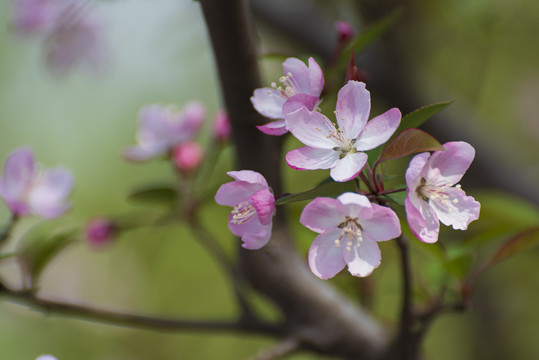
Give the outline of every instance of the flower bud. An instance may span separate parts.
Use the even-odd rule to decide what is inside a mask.
[[[354,31],[351,25],[344,21],[339,20],[335,22],[334,26],[337,33],[339,43],[346,43],[351,40],[351,39],[354,35]]]
[[[231,136],[231,126],[229,118],[227,113],[223,110],[219,110],[216,114],[214,120],[213,130],[213,134],[214,138],[220,142],[225,142],[229,140]]]
[[[172,156],[174,163],[180,171],[185,172],[189,172],[197,168],[202,162],[204,158],[204,150],[202,146],[196,142],[192,141],[187,141],[175,147],[173,151],[173,156]]]
[[[93,248],[102,248],[110,244],[114,238],[116,233],[116,225],[110,220],[106,218],[94,218],[89,221],[86,225],[85,232],[85,237],[89,245]]]

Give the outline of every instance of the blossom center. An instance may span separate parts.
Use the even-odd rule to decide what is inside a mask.
[[[354,246],[359,248],[363,241],[362,230],[361,225],[358,223],[357,218],[351,218],[347,216],[345,222],[341,223],[338,227],[343,229],[340,235],[335,241],[335,246],[340,247],[342,243],[346,248],[347,251],[351,251]]]
[[[298,93],[300,88],[299,85],[290,72],[286,76],[282,76],[279,80],[282,85],[283,86],[279,86],[274,82],[271,84],[272,88],[276,89],[280,94],[286,98],[290,98]]]
[[[451,184],[447,183],[435,184],[428,183],[425,178],[421,178],[420,183],[416,190],[417,195],[424,201],[428,203],[434,201],[443,206],[448,208],[449,213],[453,210],[450,206],[453,204],[457,204],[459,200],[450,194],[447,190],[451,188]],[[456,189],[461,190],[461,185],[458,183],[455,187]]]
[[[238,204],[233,208],[232,213],[232,218],[231,223],[240,225],[245,223],[252,219],[257,213],[255,209],[252,205],[245,201]]]

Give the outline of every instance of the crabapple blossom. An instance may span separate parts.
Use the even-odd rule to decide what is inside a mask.
[[[199,143],[192,141],[187,141],[178,145],[174,148],[172,157],[175,165],[181,171],[185,172],[189,172],[195,169],[200,165],[204,158],[204,149]]]
[[[36,360],[57,360],[57,358],[51,355],[47,355],[49,354],[45,355],[41,355],[36,358]]]
[[[213,130],[213,134],[215,139],[220,142],[225,142],[229,140],[231,136],[232,131],[230,121],[227,112],[223,110],[219,110],[216,114],[214,119]]]
[[[428,152],[416,155],[411,161],[405,175],[408,191],[405,201],[405,206],[408,222],[412,231],[418,239],[428,243],[435,243],[438,239],[440,222],[455,229],[465,230],[472,221],[478,219],[481,205],[473,197],[467,196],[458,183],[470,165],[475,155],[474,147],[465,142],[449,142],[444,144],[445,151],[435,151],[431,156]]]
[[[301,224],[320,234],[315,239],[309,251],[309,265],[313,273],[321,279],[328,279],[333,277],[347,265],[350,273],[355,276],[364,277],[369,275],[381,263],[381,254],[377,242],[389,240],[398,237],[401,233],[400,223],[396,214],[390,208],[371,203],[366,196],[354,193],[347,192],[336,198],[320,197],[316,198],[305,207],[300,218]]]
[[[243,242],[242,246],[247,249],[258,249],[262,247],[269,241],[272,231],[272,220],[275,210],[275,199],[271,189],[262,175],[256,172],[248,170],[234,171],[226,173],[230,176],[235,179],[235,181],[224,184],[218,189],[215,199],[218,204],[223,205],[232,206],[233,209],[229,217],[229,227],[233,234],[240,237]]]
[[[4,172],[0,178],[0,195],[3,199],[12,213],[16,216],[25,216],[32,213],[47,219],[57,218],[70,208],[70,204],[66,201],[66,197],[70,194],[73,184],[73,177],[70,171],[60,167],[49,169],[39,169],[35,162],[33,152],[28,148],[22,147],[17,149],[10,153],[4,166]]]
[[[114,237],[116,230],[116,225],[110,220],[106,218],[102,217],[98,217],[88,221],[84,229],[85,237],[89,246],[96,249],[102,248],[107,245],[111,243]]]
[[[286,119],[288,129],[295,137],[307,146],[296,149],[287,153],[286,158],[288,165],[295,169],[302,170],[331,169],[330,174],[335,181],[344,182],[353,179],[359,174],[366,163],[368,156],[363,152],[375,148],[386,142],[392,135],[400,124],[401,114],[397,108],[393,108],[367,122],[370,111],[370,96],[363,82],[350,81],[339,91],[335,114],[337,119],[338,128],[325,116],[318,112],[310,111],[305,107],[287,114]]]
[[[285,117],[283,106],[289,99],[299,102],[310,110],[313,110],[320,102],[320,95],[323,89],[324,83],[324,76],[320,67],[311,56],[308,61],[308,66],[303,62],[296,58],[288,58],[282,64],[285,75],[280,78],[282,86],[272,83],[271,88],[261,88],[254,91],[251,101],[255,109],[262,115],[269,118],[277,120],[261,126],[256,127],[267,135],[283,135],[288,131],[286,126]]]
[[[198,132],[205,119],[206,113],[204,106],[198,102],[189,102],[180,113],[170,106],[166,106],[159,104],[154,104],[146,106],[139,111],[139,126],[137,134],[137,145],[126,149],[123,154],[127,160],[138,162],[145,161],[157,156],[168,154],[175,146],[193,138]]]
[[[15,32],[25,35],[30,35],[37,34],[49,31],[53,26],[62,8],[60,1],[54,0],[14,0],[12,5],[11,20],[12,26]]]

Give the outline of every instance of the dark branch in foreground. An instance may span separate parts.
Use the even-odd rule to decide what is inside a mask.
[[[7,301],[28,307],[33,310],[49,315],[69,316],[83,320],[108,324],[125,327],[151,330],[156,331],[177,332],[181,331],[212,332],[255,334],[273,336],[280,336],[283,332],[280,326],[266,323],[261,321],[227,320],[210,320],[174,319],[124,313],[102,310],[84,306],[48,300],[37,297],[33,292],[25,291],[12,291],[3,287],[2,294]]]

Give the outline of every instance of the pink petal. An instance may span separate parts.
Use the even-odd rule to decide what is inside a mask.
[[[261,224],[256,216],[254,216],[248,220],[240,224],[232,222],[234,214],[230,213],[228,221],[229,228],[233,234],[237,236],[242,237],[247,234],[251,234],[254,235],[259,234],[263,234],[265,226]]]
[[[283,119],[283,115],[282,108],[287,98],[280,94],[277,90],[270,88],[255,89],[253,95],[250,99],[255,109],[262,115],[269,118],[274,119]]]
[[[363,231],[366,236],[374,241],[384,241],[396,238],[401,235],[401,228],[399,218],[393,210],[387,207],[374,204],[372,204],[373,213],[371,217],[367,219],[362,218],[360,221]]]
[[[271,237],[272,232],[272,228],[271,224],[263,227],[260,231],[255,234],[248,233],[243,236],[242,237],[243,244],[242,245],[243,248],[251,250],[256,250],[261,248],[267,244]]]
[[[345,221],[345,217],[337,210],[341,207],[339,201],[335,199],[327,197],[317,197],[306,206],[302,212],[300,219],[300,223],[316,233],[321,233],[331,228],[337,228],[341,223]]]
[[[341,236],[342,230],[337,228],[335,228],[317,236],[310,248],[308,259],[311,271],[318,277],[322,279],[328,279],[333,277],[343,269],[345,265],[342,248],[336,245],[335,241]]]
[[[480,203],[476,201],[473,197],[466,196],[465,192],[453,187],[443,191],[449,195],[450,200],[443,203],[439,201],[431,201],[429,203],[436,213],[437,217],[444,225],[451,226],[455,229],[462,230],[466,230],[468,226],[473,220],[477,220],[479,217],[480,207]],[[458,201],[455,204],[454,200]]]
[[[354,276],[365,277],[371,274],[374,269],[380,265],[381,259],[381,253],[378,244],[374,241],[367,238],[364,238],[359,247],[355,246],[350,247],[350,250],[346,249],[343,249],[344,259],[348,267],[349,272]]]
[[[31,149],[24,147],[15,150],[10,153],[7,158],[4,167],[4,173],[1,180],[0,193],[6,199],[17,199],[21,200],[30,184],[35,173],[35,162],[34,155]]]
[[[405,206],[408,224],[409,224],[410,228],[416,237],[420,240],[427,243],[434,243],[438,240],[439,228],[439,221],[433,209],[425,202],[419,199],[418,199],[416,195],[409,193],[405,200]],[[420,210],[413,204],[411,198],[413,195],[417,198],[415,202],[419,203]]]
[[[242,170],[238,171],[231,171],[226,173],[234,179],[238,181],[243,181],[254,184],[258,184],[262,187],[268,187],[268,184],[265,178],[259,173],[254,171],[248,170]]]
[[[175,119],[179,125],[178,142],[182,141],[189,140],[195,136],[205,122],[206,114],[206,110],[203,104],[197,101],[192,101],[187,103],[180,114]],[[177,143],[171,144],[176,146]]]
[[[266,225],[271,224],[273,215],[275,211],[275,199],[273,193],[267,188],[265,188],[260,190],[255,193],[249,198],[249,202],[255,209],[257,213],[259,221],[262,225]]]
[[[393,134],[399,126],[401,118],[401,113],[397,108],[393,108],[382,114],[370,120],[361,132],[354,145],[357,150],[364,151],[373,149],[385,143]]]
[[[278,121],[273,121],[264,125],[258,126],[256,126],[259,130],[268,135],[280,136],[288,132],[286,125],[285,120],[276,120]]]
[[[339,153],[335,151],[326,149],[318,149],[307,146],[289,151],[286,155],[286,160],[289,166],[298,170],[305,170],[328,169],[334,166],[339,159]]]
[[[287,58],[283,64],[284,75],[288,77],[290,82],[296,91],[302,93],[307,94],[311,94],[311,79],[309,69],[306,64],[302,61],[296,58]]]
[[[248,200],[250,196],[261,189],[261,185],[240,181],[235,181],[223,184],[218,190],[215,196],[215,200],[219,205],[233,206],[233,207],[240,203]]]
[[[299,140],[310,147],[322,149],[333,149],[337,144],[330,139],[331,133],[335,134],[337,131],[333,123],[323,115],[317,112],[312,112],[303,107],[294,112],[286,114],[286,123],[289,131]]]
[[[318,103],[320,98],[305,94],[296,94],[288,99],[283,105],[282,111],[285,116],[290,113],[294,112],[298,110],[302,107],[306,107],[309,111],[313,111],[313,110]]]
[[[51,219],[59,216],[69,209],[70,205],[66,202],[66,198],[71,191],[73,184],[73,177],[70,171],[62,168],[54,168],[42,172],[35,182],[28,196],[28,202],[33,212],[44,218]]]
[[[124,149],[122,155],[126,160],[134,162],[142,162],[163,154],[166,150],[166,147],[161,144],[157,146],[147,146],[143,147],[139,146],[134,146]]]
[[[428,162],[429,167],[439,169],[443,181],[447,182],[451,185],[456,184],[462,177],[469,167],[475,156],[475,149],[469,144],[465,142],[450,142],[443,144],[446,151],[438,151],[434,152]]]
[[[421,177],[425,176],[426,171],[425,166],[430,156],[430,153],[422,153],[413,157],[406,171],[405,175],[407,186],[410,191],[416,191],[417,186],[420,182]]]
[[[323,89],[324,85],[324,77],[323,72],[318,63],[311,57],[308,60],[309,68],[310,86],[310,90],[309,94],[314,96],[319,97]]]
[[[346,217],[363,219],[371,217],[373,212],[372,205],[366,196],[349,192],[341,194],[337,199],[343,206],[340,210],[342,215]]]
[[[349,139],[355,139],[366,125],[370,111],[370,95],[363,82],[349,81],[346,85],[342,87],[338,94],[338,99],[336,109],[337,122],[339,126],[344,132]]]
[[[368,158],[367,154],[360,152],[355,153],[349,153],[343,158],[337,161],[336,165],[331,169],[330,174],[332,178],[336,181],[341,182],[345,182],[354,178],[357,177],[366,163]]]

